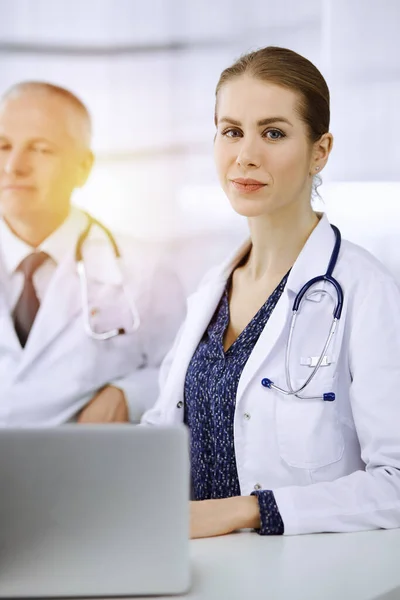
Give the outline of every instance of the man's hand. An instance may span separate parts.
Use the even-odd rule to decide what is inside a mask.
[[[260,518],[257,498],[254,496],[240,496],[231,498],[196,501],[190,502],[190,538],[197,538],[218,536],[228,534],[239,529],[260,527]]]
[[[96,423],[129,422],[129,418],[128,407],[126,402],[124,393],[119,388],[109,385],[99,391],[78,415],[77,422],[81,424]]]

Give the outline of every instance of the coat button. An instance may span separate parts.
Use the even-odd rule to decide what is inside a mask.
[[[245,420],[250,420],[251,416],[249,413],[244,413],[244,415],[243,415]]]
[[[262,488],[261,484],[257,483],[254,486],[254,490],[258,491],[262,489]]]
[[[179,401],[176,406],[177,406],[178,409],[182,408],[184,403],[182,402],[184,401]]]

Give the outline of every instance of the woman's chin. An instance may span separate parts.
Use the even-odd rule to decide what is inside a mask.
[[[244,217],[250,218],[259,217],[267,214],[271,212],[270,203],[262,202],[249,199],[240,199],[236,198],[234,199],[230,199],[231,206],[236,213]]]

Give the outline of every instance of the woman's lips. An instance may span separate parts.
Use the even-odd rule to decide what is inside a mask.
[[[266,184],[261,183],[254,180],[232,180],[231,182],[235,189],[241,192],[242,193],[249,193],[257,191],[264,187],[265,187]]]

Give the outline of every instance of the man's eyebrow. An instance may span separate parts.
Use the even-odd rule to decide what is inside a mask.
[[[28,143],[32,144],[39,143],[44,143],[54,147],[56,147],[56,144],[48,139],[44,137],[36,137],[28,140]],[[0,140],[5,141],[10,141],[10,139],[7,135],[3,134],[0,134]]]
[[[52,146],[55,146],[54,142],[53,142],[48,139],[44,137],[36,137],[31,139],[30,138],[30,143],[44,143],[48,144]]]
[[[291,126],[293,126],[289,120],[284,117],[280,116],[271,117],[260,120],[257,122],[257,126],[264,126],[280,122],[285,123]],[[218,123],[228,123],[239,127],[241,126],[241,122],[227,116],[219,118]]]

